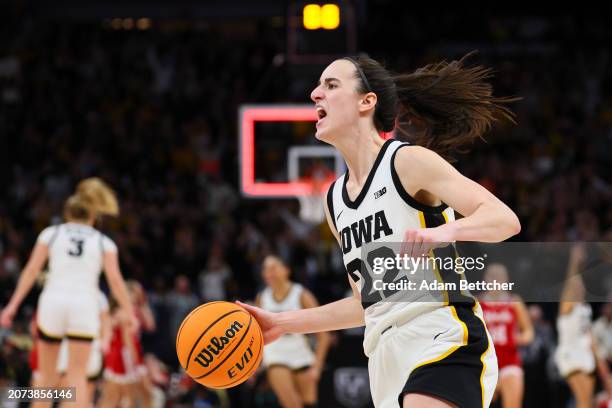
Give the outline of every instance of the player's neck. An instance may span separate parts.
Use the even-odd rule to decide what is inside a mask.
[[[77,224],[86,226],[93,227],[94,223],[93,220],[80,220],[72,219],[68,219],[67,218],[66,223]]]
[[[381,148],[385,141],[381,138],[376,130],[372,127],[365,129],[360,129],[359,127],[337,143],[335,147],[340,151],[347,165],[350,175],[350,180],[360,185],[364,184],[371,170]]]
[[[507,296],[507,292],[503,291],[491,291],[487,292],[487,297],[488,295],[489,299],[496,300],[505,299]]]
[[[284,300],[292,286],[292,282],[290,280],[272,288],[272,293],[275,300],[280,301]]]

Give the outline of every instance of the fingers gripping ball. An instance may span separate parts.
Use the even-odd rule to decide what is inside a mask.
[[[210,302],[196,308],[184,319],[177,333],[176,345],[177,355],[180,363],[190,377],[207,387],[219,389],[233,387],[245,381],[255,372],[261,361],[263,354],[263,337],[262,332],[256,320],[243,308],[233,303],[225,302]]]

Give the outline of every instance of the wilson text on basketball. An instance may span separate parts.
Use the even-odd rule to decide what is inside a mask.
[[[194,360],[203,367],[206,368],[213,362],[215,358],[225,347],[235,335],[239,332],[243,325],[237,321],[234,321],[225,332],[225,336],[216,337],[212,337],[209,344],[203,348],[201,350],[196,356]]]

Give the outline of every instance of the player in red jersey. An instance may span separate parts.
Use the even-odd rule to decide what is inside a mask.
[[[141,406],[146,408],[151,406],[151,386],[148,376],[140,340],[140,330],[136,333],[129,330],[125,314],[121,309],[115,309],[112,314],[112,331],[110,345],[105,357],[104,384],[100,407],[105,408],[122,406],[122,400],[127,398],[130,402],[129,406],[138,406],[137,401],[141,401]],[[139,328],[151,332],[155,327],[155,322],[142,288],[138,282],[130,281],[127,283],[135,314],[139,322]]]
[[[506,291],[487,291],[480,296],[480,301],[486,324],[492,338],[498,358],[499,376],[496,394],[501,394],[503,408],[518,408],[522,406],[522,402],[524,390],[524,376],[521,359],[517,347],[528,344],[533,340],[534,334],[533,326],[524,303],[518,296]],[[506,267],[500,264],[491,264],[486,270],[484,280],[489,282],[508,283],[508,275]]]

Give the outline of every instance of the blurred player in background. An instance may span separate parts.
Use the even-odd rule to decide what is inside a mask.
[[[129,318],[121,308],[113,307],[111,317],[112,334],[108,351],[105,356],[104,383],[100,404],[101,407],[120,407],[126,400],[129,407],[138,406],[139,400],[142,407],[150,407],[152,400],[152,385],[149,379],[146,367],[140,338],[141,334],[139,329],[136,333],[130,327]],[[129,281],[128,286],[131,300],[139,322],[138,328],[149,331],[155,330],[155,321],[141,285],[134,281]]]
[[[133,303],[137,319],[138,317],[140,331],[138,332],[137,339],[141,355],[140,360],[142,360],[138,367],[139,374],[139,380],[136,385],[135,395],[137,400],[140,399],[143,403],[143,405],[150,406],[152,402],[153,384],[149,370],[147,367],[147,362],[141,347],[141,335],[144,331],[150,333],[156,331],[156,324],[155,319],[145,292],[141,284],[134,280],[129,280],[128,286]]]
[[[103,360],[104,353],[108,350],[110,339],[110,335],[111,325],[109,311],[109,304],[107,299],[103,292],[99,291],[98,295],[100,319],[100,328],[97,336],[93,339],[86,372],[88,381],[88,389],[90,401],[95,401],[95,394],[98,380],[102,377],[103,369],[104,365]],[[68,340],[64,339],[60,347],[60,351],[58,359],[58,372],[64,376],[67,370],[69,356],[68,355]]]
[[[300,334],[286,334],[273,343],[265,346],[264,351],[263,364],[266,368],[268,381],[283,408],[308,407],[316,406],[318,398],[318,384],[330,343],[330,335],[326,332],[319,332],[316,337],[317,341],[314,353],[306,335]],[[256,305],[267,311],[276,312],[291,311],[320,306],[313,294],[301,285],[290,280],[290,269],[282,259],[273,255],[268,255],[263,262],[262,274],[266,287],[256,298]]]
[[[98,295],[99,291],[99,276],[102,268],[113,294],[119,301],[132,326],[137,325],[126,286],[120,271],[116,246],[113,241],[93,227],[98,217],[105,215],[117,216],[118,204],[114,191],[100,179],[90,178],[80,182],[75,193],[65,202],[64,213],[66,223],[49,227],[42,231],[18,282],[16,290],[0,316],[0,323],[4,326],[10,326],[20,305],[33,286],[45,263],[49,258],[49,271],[44,288],[38,300],[36,325],[38,333],[37,348],[37,361],[39,374],[35,382],[37,387],[56,387],[60,382],[57,363],[61,343],[64,338],[68,338],[68,361],[66,373],[61,383],[76,387],[76,407],[86,407],[90,405],[87,388],[87,368],[93,339],[97,337],[100,324]],[[49,406],[49,403],[34,402],[33,407]]]
[[[588,254],[583,243],[575,243],[570,251],[567,274],[561,297],[557,322],[558,338],[558,345],[555,355],[555,361],[561,374],[567,382],[574,396],[577,408],[592,408],[596,381],[595,376],[596,368],[605,384],[609,386],[609,372],[605,359],[598,358],[597,344],[593,337],[592,328],[592,308],[586,301],[586,288],[581,275]]]
[[[480,301],[486,324],[494,344],[498,362],[499,376],[497,390],[501,395],[503,408],[520,408],[522,404],[524,391],[524,373],[518,347],[528,345],[534,339],[534,329],[525,304],[519,297],[506,291],[489,291],[481,294]],[[505,283],[509,282],[507,268],[501,264],[491,264],[487,268],[483,279],[488,282],[496,281],[500,283]]]
[[[276,313],[245,305],[259,320],[267,344],[286,333],[306,333],[343,329],[365,325],[364,349],[368,358],[372,398],[377,408],[404,407],[480,407],[489,405],[497,382],[497,361],[478,305],[473,297],[457,294],[440,301],[392,301],[399,292],[365,291],[373,280],[365,269],[369,260],[362,250],[367,243],[404,243],[407,256],[421,257],[439,244],[460,241],[500,242],[518,233],[521,226],[514,212],[482,186],[463,176],[439,155],[451,157],[453,153],[482,136],[496,116],[511,118],[513,114],[502,104],[510,100],[492,97],[492,87],[485,81],[491,71],[482,67],[463,67],[463,60],[429,65],[409,74],[391,75],[378,61],[365,57],[339,59],[327,66],[311,96],[318,115],[316,138],[337,147],[345,159],[348,169],[329,189],[326,204],[328,223],[341,247],[354,296],[316,308]],[[418,147],[395,140],[383,140],[380,133],[395,130],[410,138]],[[444,270],[444,279],[457,279],[455,270]],[[454,209],[465,217],[454,220]],[[440,249],[451,256],[450,247]]]
[[[601,315],[594,323],[592,328],[593,338],[596,343],[596,348],[599,353],[598,357],[601,362],[598,367],[605,393],[604,395],[598,396],[600,400],[612,404],[612,292],[608,296],[608,302],[602,306]]]

